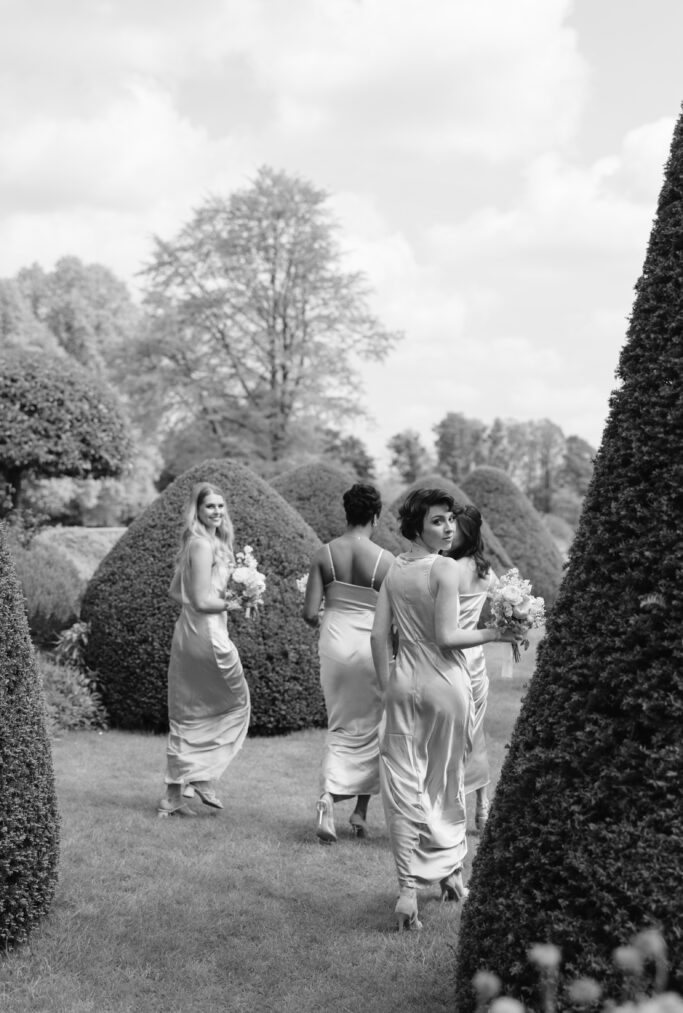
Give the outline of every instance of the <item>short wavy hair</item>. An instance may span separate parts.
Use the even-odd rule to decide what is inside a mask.
[[[343,494],[343,502],[347,523],[351,525],[367,525],[376,517],[380,515],[382,508],[382,500],[378,491],[373,485],[357,483]]]
[[[455,503],[453,497],[443,489],[435,488],[420,488],[408,494],[399,510],[400,531],[404,538],[413,542],[422,533],[425,519],[430,507],[446,503],[450,512],[455,512]]]
[[[486,577],[490,570],[490,563],[484,556],[484,546],[481,534],[482,517],[478,509],[473,504],[464,506],[456,506],[455,513],[456,522],[464,538],[463,543],[457,547],[451,548],[447,554],[454,559],[469,557],[473,558],[479,578]]]

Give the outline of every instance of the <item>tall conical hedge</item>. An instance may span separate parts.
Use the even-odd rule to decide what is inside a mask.
[[[296,467],[273,478],[271,484],[301,515],[324,543],[342,534],[346,527],[342,496],[358,479],[342,469],[323,462],[314,462]],[[404,550],[404,544],[399,532],[396,518],[385,503],[377,526],[372,536],[372,540],[395,555]]]
[[[549,606],[555,601],[561,583],[563,563],[562,558],[545,524],[531,502],[506,473],[497,468],[482,466],[472,471],[462,482],[462,488],[486,519],[495,535],[518,567],[522,576],[531,581],[535,594],[543,597]]]
[[[0,948],[7,949],[26,940],[30,931],[49,910],[56,886],[59,843],[59,825],[50,745],[46,729],[44,701],[31,644],[21,590],[3,532],[0,526]]]
[[[605,983],[607,993],[619,998],[610,963],[610,952],[647,924],[659,925],[670,948],[673,988],[683,992],[683,937],[681,914],[683,891],[683,637],[683,154],[683,117],[678,123],[628,333],[617,371],[621,384],[611,395],[609,416],[562,586],[505,762],[484,838],[474,861],[470,896],[465,906],[459,937],[457,1009],[463,1013],[473,1010],[472,975],[483,966],[501,975],[506,991],[532,1004],[536,1001],[525,949],[536,941],[550,941],[562,948],[565,976],[588,974]]]
[[[437,474],[431,474],[421,477],[406,488],[395,500],[390,507],[395,516],[400,506],[408,494],[418,488],[439,488],[450,494],[459,506],[472,505],[473,501],[464,490],[450,479]],[[482,510],[483,521],[481,531],[485,549],[485,555],[490,561],[495,573],[499,575],[516,564],[512,559],[492,530]]]
[[[85,593],[80,616],[92,625],[85,662],[98,673],[102,696],[113,727],[162,731],[167,728],[167,672],[173,629],[180,607],[167,597],[183,522],[184,506],[195,483],[205,481],[215,483],[224,493],[234,526],[236,550],[250,544],[267,580],[265,605],[256,618],[247,619],[240,613],[229,613],[229,629],[240,653],[252,697],[252,733],[272,734],[325,724],[324,702],[320,691],[316,633],[304,624],[301,617],[303,599],[294,582],[309,569],[310,559],[321,543],[299,515],[262,479],[241,463],[229,460],[211,460],[189,470],[169,485],[130,527],[99,566]]]

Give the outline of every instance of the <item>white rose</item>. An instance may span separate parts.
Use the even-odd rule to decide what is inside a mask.
[[[518,605],[523,599],[523,594],[517,587],[510,585],[502,587],[501,596],[504,601],[513,605]]]

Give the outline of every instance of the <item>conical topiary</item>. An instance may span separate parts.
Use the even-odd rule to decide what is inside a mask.
[[[239,650],[252,697],[252,732],[270,735],[325,723],[324,703],[320,689],[316,633],[305,625],[301,617],[303,599],[294,581],[308,571],[311,557],[321,543],[302,519],[267,483],[241,463],[229,460],[207,461],[178,477],[136,520],[101,563],[84,595],[81,615],[91,626],[85,662],[98,673],[101,693],[113,726],[161,731],[167,728],[167,670],[174,624],[179,608],[167,595],[183,523],[184,506],[195,483],[208,480],[222,489],[234,524],[236,550],[249,543],[268,581],[264,606],[256,617],[248,620],[240,613],[229,614],[229,630]]]
[[[392,513],[397,516],[399,508],[409,493],[419,488],[439,488],[451,495],[456,503],[461,506],[472,505],[472,501],[462,488],[450,479],[437,474],[431,474],[421,477],[406,488],[395,500],[391,506]],[[481,530],[486,556],[489,560],[495,573],[499,575],[515,565],[506,550],[495,535],[482,511],[483,522]]]
[[[343,533],[346,527],[346,521],[342,499],[343,495],[358,479],[342,469],[323,462],[315,462],[296,467],[273,478],[271,484],[300,514],[313,529],[324,544]],[[404,544],[399,532],[395,515],[384,505],[378,524],[372,535],[372,540],[395,555],[404,550]]]
[[[45,719],[45,706],[30,639],[21,590],[3,531],[0,527],[0,947],[7,949],[26,940],[30,931],[49,910],[56,886],[59,842],[59,825],[51,754]]]
[[[462,488],[486,519],[492,530],[520,571],[521,575],[532,583],[534,594],[542,596],[548,606],[555,602],[562,577],[562,558],[546,526],[531,502],[506,473],[499,469],[483,466],[471,472],[462,482]]]
[[[676,127],[669,162],[618,374],[621,384],[611,395],[610,412],[564,578],[502,772],[489,823],[474,862],[471,887],[460,930],[457,1007],[463,1013],[475,1008],[470,979],[480,967],[498,972],[507,992],[535,1008],[534,974],[526,959],[527,947],[536,942],[552,942],[562,949],[564,978],[588,974],[603,984],[606,995],[621,999],[611,960],[612,951],[645,926],[658,925],[670,949],[671,987],[683,992],[683,935],[680,922],[683,891],[683,747],[683,533],[683,116]],[[568,1006],[566,992],[559,991],[560,1010]]]

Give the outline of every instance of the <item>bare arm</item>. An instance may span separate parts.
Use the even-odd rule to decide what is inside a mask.
[[[323,598],[324,590],[322,575],[318,559],[315,557],[310,567],[304,600],[303,611],[303,619],[310,626],[317,627],[319,623],[319,610]]]
[[[180,570],[176,568],[168,593],[171,598],[179,604],[183,604],[181,589],[181,585]]]
[[[371,649],[374,667],[382,690],[385,691],[389,680],[389,669],[392,653],[392,611],[387,591],[384,584],[379,593],[371,635]]]
[[[459,628],[459,603],[460,573],[456,562],[446,557],[440,557],[435,562],[432,572],[436,592],[435,605],[435,632],[437,644],[443,648],[462,649],[500,640],[511,642],[519,638],[512,632],[493,629],[464,630]]]
[[[218,613],[226,611],[227,605],[225,599],[217,594],[211,587],[211,578],[213,555],[210,544],[202,539],[198,538],[191,543],[190,550],[189,583],[187,590],[189,601],[197,611],[208,613]]]

